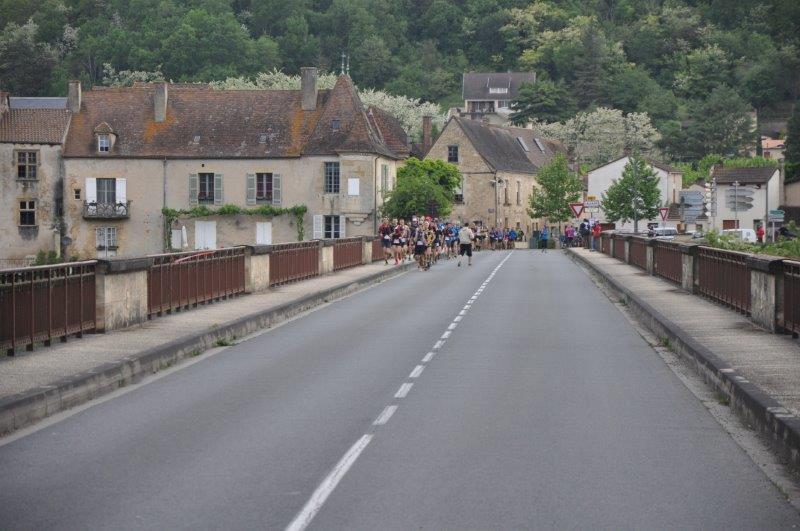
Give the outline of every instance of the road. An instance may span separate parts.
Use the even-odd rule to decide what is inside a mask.
[[[3,529],[283,529],[287,527],[317,529],[675,528],[773,528],[800,525],[800,516],[590,280],[561,253],[479,252],[472,268],[445,261],[426,273],[414,271],[316,311],[0,447],[0,520]]]

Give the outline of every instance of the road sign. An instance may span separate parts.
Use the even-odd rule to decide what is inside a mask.
[[[768,216],[768,222],[776,222],[783,223],[785,220],[785,212],[782,210],[775,209],[777,210],[770,210]]]
[[[575,217],[576,218],[580,218],[581,215],[584,209],[584,204],[582,203],[570,203],[570,207]]]
[[[600,202],[601,201],[592,199],[584,202],[584,206],[587,210],[592,209],[599,208],[600,206]]]
[[[588,195],[590,196],[587,196],[587,200],[596,200],[596,196],[592,195]]]
[[[601,210],[600,209],[599,207],[595,207],[591,208],[586,208],[585,211],[592,214],[597,213]]]
[[[667,207],[663,207],[659,208],[659,211],[662,221],[666,221],[666,219],[670,209]]]

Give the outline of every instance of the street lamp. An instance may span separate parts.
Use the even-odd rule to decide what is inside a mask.
[[[498,206],[499,208],[498,201],[498,188],[506,182],[501,178],[496,177],[488,182],[494,187],[495,195],[495,206],[494,210],[495,216],[495,220],[494,227],[497,228],[498,226]]]

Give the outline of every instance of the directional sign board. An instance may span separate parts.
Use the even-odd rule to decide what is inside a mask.
[[[575,218],[580,218],[580,217],[583,212],[584,208],[584,204],[582,203],[570,203],[570,208],[574,214]]]
[[[588,200],[584,202],[584,206],[586,209],[590,209],[599,208],[601,203],[599,200]]]
[[[768,222],[776,222],[783,223],[785,220],[785,213],[783,210],[779,210],[770,210],[768,216]]]
[[[689,223],[695,222],[698,217],[703,214],[705,203],[705,195],[704,191],[698,190],[682,190],[679,192],[680,196],[681,208],[683,220]]]

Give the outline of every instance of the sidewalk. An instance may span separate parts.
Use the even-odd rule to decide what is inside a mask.
[[[415,264],[408,263],[397,266],[376,262],[256,293],[245,295],[154,318],[144,324],[102,334],[89,334],[47,347],[0,359],[0,434],[18,428],[63,409],[74,406],[136,380],[143,376],[212,347],[215,341],[236,336],[241,337],[258,329],[273,325],[309,308],[346,295],[368,285],[399,274]],[[36,411],[22,416],[18,406],[23,402],[41,402]]]
[[[730,397],[731,406],[749,423],[769,433],[796,467],[800,469],[800,344],[789,335],[773,334],[758,327],[741,314],[697,295],[690,294],[674,284],[604,254],[583,249],[569,249],[568,253],[599,275],[616,291],[623,295],[632,311],[652,331],[669,342],[669,347],[685,358],[694,358],[696,367],[708,382]]]

